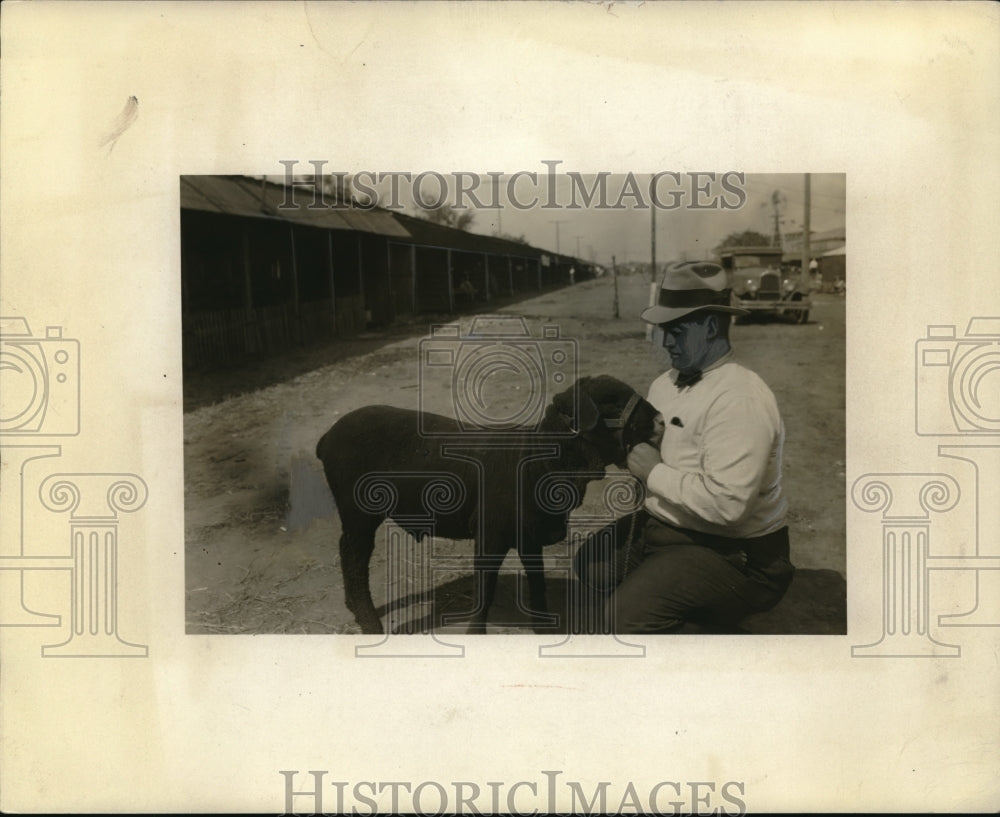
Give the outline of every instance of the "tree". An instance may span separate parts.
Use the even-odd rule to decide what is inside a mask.
[[[741,232],[735,232],[728,235],[720,244],[717,249],[721,249],[731,247],[763,247],[770,246],[771,242],[769,238],[761,233],[753,230],[746,230]]]
[[[264,176],[259,178],[270,179],[279,183],[286,183],[290,180],[291,184],[314,197],[321,197],[328,207],[349,205],[355,202],[355,193],[350,175],[342,174],[295,174],[290,177],[281,177],[279,182],[277,177]],[[363,207],[370,207],[377,206],[379,199],[376,191],[371,191],[375,193],[373,197],[366,193],[357,200]],[[297,200],[307,201],[304,196],[296,196]]]
[[[504,240],[526,245],[529,243],[524,235],[515,236],[508,233],[499,233],[497,237]]]
[[[439,207],[425,211],[427,219],[433,223],[455,228],[460,230],[467,231],[471,226],[475,218],[475,214],[471,211],[459,212],[449,204],[445,203]]]

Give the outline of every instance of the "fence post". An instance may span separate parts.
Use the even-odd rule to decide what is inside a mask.
[[[297,260],[294,225],[289,224],[289,229],[291,264],[291,278],[292,290],[291,294],[292,306],[292,329],[291,334],[293,343],[301,343],[302,337],[299,303],[299,285]]]
[[[327,232],[328,242],[328,266],[329,284],[334,335],[338,335],[338,327],[336,301],[336,293],[334,269],[333,234],[331,230]]]
[[[386,250],[385,258],[386,266],[386,280],[385,313],[384,320],[387,325],[395,321],[397,312],[395,300],[395,293],[393,287],[391,257],[390,245],[387,237],[383,239]]]
[[[452,252],[450,248],[446,250],[447,283],[448,305],[448,312],[454,312],[453,293]]]
[[[418,311],[417,292],[417,279],[416,256],[416,244],[410,244],[411,254],[411,290],[412,310],[415,315]]]
[[[254,343],[255,337],[253,318],[252,276],[251,269],[249,239],[247,228],[244,226],[241,232],[242,236],[243,263],[244,275],[244,307],[245,325],[244,336],[244,353],[250,353],[256,351]],[[259,337],[257,345],[259,349]]]

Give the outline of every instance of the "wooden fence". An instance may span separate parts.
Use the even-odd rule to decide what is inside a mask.
[[[201,312],[185,315],[183,319],[183,362],[186,369],[232,364],[265,356],[273,352],[326,339],[356,335],[365,328],[366,321],[361,296],[337,298],[336,306],[328,299],[295,305],[287,304],[249,309],[233,309]]]

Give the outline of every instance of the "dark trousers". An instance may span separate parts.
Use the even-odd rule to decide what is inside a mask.
[[[606,627],[615,633],[668,633],[741,632],[738,623],[744,616],[770,609],[782,599],[795,571],[789,560],[788,528],[755,539],[731,539],[673,527],[640,510],[634,517],[624,517],[585,541],[575,556],[576,572],[582,584],[591,590],[598,604],[603,604]]]

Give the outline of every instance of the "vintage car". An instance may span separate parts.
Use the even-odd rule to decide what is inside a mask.
[[[782,249],[777,247],[758,246],[754,247],[727,247],[717,251],[719,262],[727,272],[734,296],[738,298],[742,307],[756,312],[765,311],[792,317],[798,323],[807,323],[811,304],[808,295],[808,285],[804,286],[796,269],[789,271],[782,269]]]

